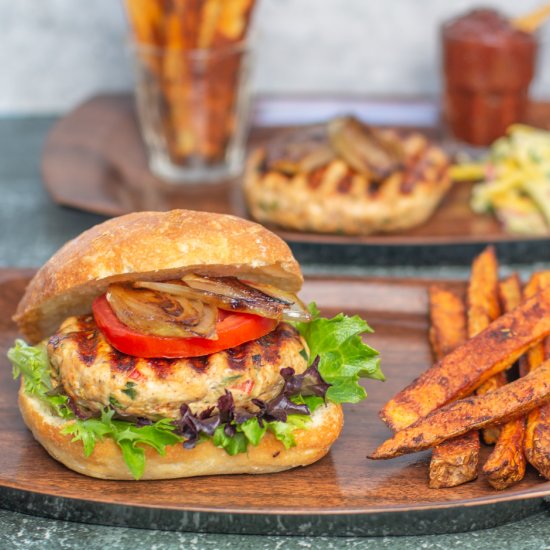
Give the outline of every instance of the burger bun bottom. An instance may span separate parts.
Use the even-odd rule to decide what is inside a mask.
[[[307,430],[297,430],[295,434],[296,446],[287,449],[271,433],[267,433],[257,447],[249,445],[247,452],[231,456],[208,441],[198,444],[194,449],[184,449],[180,443],[167,447],[165,456],[161,456],[152,448],[144,446],[146,462],[143,480],[180,478],[196,476],[245,473],[252,474],[272,473],[314,463],[327,454],[343,428],[343,414],[341,406],[329,403],[325,406],[320,406],[311,416],[312,421]],[[63,435],[60,431],[67,421],[52,413],[48,406],[34,396],[27,394],[22,385],[19,392],[19,406],[25,422],[37,440],[51,456],[72,470],[91,477],[115,480],[129,480],[133,479],[119,448],[113,440],[107,438],[97,443],[91,457],[84,457],[82,441],[72,442],[72,435]]]

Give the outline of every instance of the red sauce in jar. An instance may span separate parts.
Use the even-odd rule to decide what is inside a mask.
[[[443,25],[442,31],[445,96],[444,114],[455,137],[475,145],[488,145],[503,134],[508,126],[524,117],[530,83],[534,74],[537,45],[534,37],[513,27],[509,20],[494,10],[478,9],[450,21]]]

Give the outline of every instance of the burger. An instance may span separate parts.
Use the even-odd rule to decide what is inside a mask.
[[[276,225],[288,230],[351,235],[364,235],[402,231],[421,225],[429,219],[451,187],[448,156],[443,149],[418,132],[402,132],[395,129],[371,127],[350,116],[336,118],[326,123],[294,128],[283,131],[251,152],[244,177],[244,192],[250,212],[257,221]]]
[[[13,317],[26,340],[17,340],[8,353],[16,378],[20,376],[19,405],[25,423],[50,455],[71,469],[89,476],[108,479],[161,479],[215,474],[268,473],[310,464],[325,456],[343,427],[342,402],[357,402],[366,397],[360,377],[383,379],[377,352],[362,342],[361,334],[371,331],[365,320],[340,314],[330,320],[321,317],[314,303],[307,308],[296,295],[303,281],[300,269],[286,243],[260,225],[228,215],[178,210],[167,212],[141,212],[118,217],[91,228],[61,248],[32,278]]]

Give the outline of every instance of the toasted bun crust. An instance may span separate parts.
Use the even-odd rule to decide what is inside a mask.
[[[271,473],[311,464],[327,454],[332,444],[340,434],[343,424],[343,414],[341,406],[330,403],[325,407],[319,407],[312,416],[313,421],[309,429],[297,431],[295,435],[297,445],[287,450],[271,433],[266,434],[258,446],[249,446],[248,452],[232,456],[208,441],[200,444],[192,450],[186,450],[179,444],[168,447],[166,455],[162,456],[149,447],[145,447],[146,463],[143,479],[164,479],[210,475],[248,473],[252,474]],[[93,454],[85,459],[81,442],[71,443],[71,435],[61,435],[60,430],[67,421],[53,415],[41,401],[25,393],[22,385],[19,392],[19,405],[25,422],[35,437],[51,456],[72,470],[95,478],[122,480],[133,479],[122,457],[121,451],[113,441],[108,439],[96,444]]]
[[[30,283],[17,309],[14,319],[22,332],[31,343],[36,343],[53,332],[64,318],[89,312],[94,298],[102,293],[111,282],[143,279],[162,280],[181,277],[184,273],[192,271],[200,274],[220,276],[236,276],[253,281],[268,283],[293,292],[299,290],[303,281],[299,266],[285,242],[261,225],[229,215],[181,210],[175,210],[168,212],[139,212],[111,219],[88,230],[62,247],[37,273]]]

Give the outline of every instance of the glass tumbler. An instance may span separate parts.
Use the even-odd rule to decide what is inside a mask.
[[[165,49],[147,45],[133,44],[136,75],[136,98],[139,122],[148,153],[149,166],[153,174],[164,180],[175,183],[214,182],[237,176],[242,170],[244,160],[250,104],[249,89],[249,69],[250,53],[246,41],[214,48],[189,50],[173,48]]]

